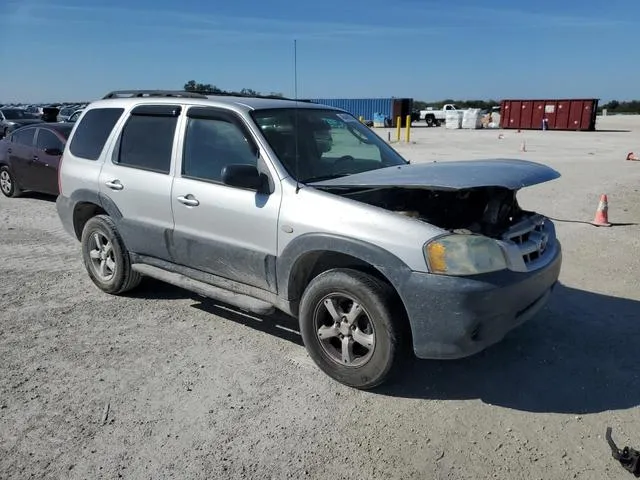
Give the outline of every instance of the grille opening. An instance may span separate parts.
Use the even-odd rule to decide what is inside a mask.
[[[545,219],[541,215],[533,214],[512,227],[502,238],[517,245],[521,252],[524,263],[527,265],[540,259],[544,256],[547,249],[547,243],[549,240],[549,235],[545,228]]]

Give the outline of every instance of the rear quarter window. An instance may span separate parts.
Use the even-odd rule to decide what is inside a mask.
[[[88,111],[80,122],[72,138],[69,146],[69,150],[74,156],[89,160],[96,160],[98,159],[113,128],[124,112],[124,108],[96,108]]]

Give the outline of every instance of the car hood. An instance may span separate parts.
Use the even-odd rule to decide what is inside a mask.
[[[325,188],[384,188],[388,187],[419,188],[438,190],[460,190],[481,187],[501,187],[513,190],[542,183],[559,178],[561,174],[548,166],[533,162],[514,159],[494,159],[486,160],[453,161],[413,164],[389,167],[322,181],[307,183],[311,186]]]

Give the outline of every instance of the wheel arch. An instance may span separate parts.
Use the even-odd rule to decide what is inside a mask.
[[[297,238],[286,247],[278,259],[277,271],[279,295],[290,302],[293,313],[297,316],[299,301],[304,291],[313,278],[325,271],[337,268],[349,268],[367,273],[390,285],[401,302],[399,287],[410,274],[410,269],[404,262],[394,255],[378,246],[357,240],[330,234],[306,234]]]
[[[71,199],[73,205],[72,220],[74,233],[78,241],[82,236],[82,232],[87,221],[97,215],[105,214],[113,218],[116,222],[123,216],[113,201],[99,193],[88,190],[79,190],[72,194]]]

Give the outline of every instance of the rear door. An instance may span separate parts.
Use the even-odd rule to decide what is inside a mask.
[[[37,185],[37,190],[46,193],[56,195],[58,192],[58,170],[61,156],[64,149],[64,142],[53,132],[45,128],[39,128],[36,137],[36,149],[33,159],[32,169],[34,174],[34,181]]]
[[[33,158],[35,154],[35,150],[34,146],[36,127],[29,127],[14,132],[11,136],[11,144],[7,151],[10,165],[18,183],[22,189],[29,190],[34,189],[37,185],[37,178],[34,174],[33,169]]]
[[[170,260],[166,239],[173,228],[173,216],[171,206],[171,193],[176,135],[175,134],[181,110],[180,105],[140,105],[132,110],[124,125],[112,150],[108,153],[100,174],[99,181],[101,194],[116,205],[122,216],[118,221],[118,228],[128,248],[132,252],[165,260]]]

